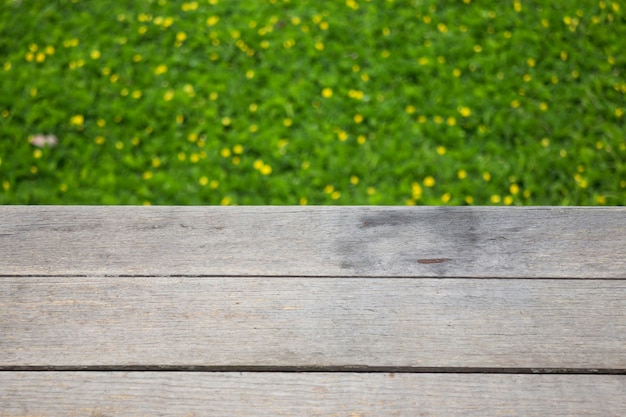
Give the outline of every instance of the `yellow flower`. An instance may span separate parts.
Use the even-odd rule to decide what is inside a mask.
[[[356,175],[352,175],[350,178],[350,183],[353,185],[357,185],[359,183],[359,179]]]
[[[443,146],[438,146],[436,149],[437,154],[442,155],[444,155],[446,152],[446,148]]]
[[[333,93],[333,91],[331,88],[325,87],[327,88],[323,88],[321,93],[324,98],[328,98],[332,97]]]
[[[464,117],[469,117],[471,114],[471,109],[468,107],[462,106],[458,108],[459,113]]]
[[[510,193],[513,195],[514,195],[518,194],[520,189],[518,185],[516,184],[512,184],[509,188]]]
[[[78,126],[82,126],[84,122],[84,117],[81,115],[75,115],[70,118],[70,124]]]
[[[199,184],[202,186],[206,186],[208,183],[209,182],[207,177],[206,176],[202,176],[199,180]]]
[[[156,75],[160,75],[166,73],[168,69],[167,65],[163,64],[159,65],[155,68],[154,72]]]
[[[422,188],[419,183],[415,182],[414,181],[411,185],[411,188],[412,198],[415,200],[421,199],[423,191]]]
[[[458,171],[457,176],[460,179],[465,179],[467,177],[467,173],[466,170],[462,169]]]
[[[441,198],[441,199],[443,203],[448,203],[451,199],[451,194],[449,193],[445,193]]]
[[[428,187],[432,187],[434,186],[436,182],[434,178],[431,176],[427,176],[423,181],[425,186]]]
[[[363,122],[363,116],[359,114],[356,114],[353,119],[355,123],[359,124]]]
[[[96,60],[100,58],[101,56],[101,52],[98,50],[92,50],[90,54],[91,59]]]
[[[231,120],[229,117],[223,117],[221,120],[221,124],[224,126],[230,126],[232,121]]]
[[[498,195],[492,195],[490,199],[491,203],[496,204],[500,203],[501,201],[501,197]]]
[[[272,167],[269,165],[266,164],[262,166],[260,170],[261,174],[266,175],[270,175],[272,172]]]
[[[219,21],[219,17],[217,16],[211,16],[207,18],[206,22],[207,26],[212,26],[216,25]]]
[[[491,180],[491,176],[489,172],[484,172],[483,175],[483,180],[487,182],[489,182]]]

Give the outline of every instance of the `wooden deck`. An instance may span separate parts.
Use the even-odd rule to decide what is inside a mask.
[[[524,415],[529,416],[624,416],[626,411],[626,208],[347,207],[43,207],[4,206],[0,208],[0,417],[66,416],[406,416]]]

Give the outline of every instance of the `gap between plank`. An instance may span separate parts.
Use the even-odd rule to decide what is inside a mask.
[[[38,366],[24,365],[22,366],[0,366],[0,372],[77,372],[81,371],[96,372],[203,372],[262,373],[385,373],[472,374],[555,374],[578,375],[626,375],[626,369],[588,368],[500,368],[478,367],[405,367],[383,366],[296,366],[181,366],[155,365],[134,365],[112,366],[108,365],[92,366]]]
[[[94,275],[80,274],[30,274],[24,275],[6,274],[0,274],[0,279],[5,278],[275,278],[279,279],[283,278],[288,279],[298,278],[307,279],[311,278],[322,279],[407,279],[460,280],[530,280],[561,281],[565,280],[580,281],[626,281],[626,276],[622,278],[584,277],[494,277],[440,276],[402,276],[398,275],[390,276],[379,275],[375,276],[351,275],[267,275],[260,274],[250,275],[239,275],[217,274],[204,275],[200,274],[175,274],[169,275],[157,274],[151,275],[141,274],[137,275],[127,274],[117,274],[113,275],[101,274]]]

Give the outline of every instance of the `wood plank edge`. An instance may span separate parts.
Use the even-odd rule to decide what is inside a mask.
[[[202,366],[192,365],[188,366],[150,365],[122,365],[72,366],[38,366],[23,365],[19,366],[0,366],[0,372],[152,372],[165,372],[244,373],[403,373],[426,374],[532,374],[592,375],[626,375],[626,368],[507,368],[485,367],[433,367],[381,366],[363,366],[359,365],[351,366]]]

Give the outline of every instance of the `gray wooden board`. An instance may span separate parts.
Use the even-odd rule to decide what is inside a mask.
[[[49,416],[257,416],[344,416],[348,417],[387,416],[581,416],[623,416],[626,409],[626,375],[568,375],[432,374],[256,373],[157,373],[147,372],[121,373],[51,372],[45,373],[1,372],[0,377],[0,417]]]
[[[566,368],[626,370],[626,280],[540,280],[368,278],[176,277],[1,277],[0,282],[0,364],[5,370],[15,366],[79,367],[84,366],[115,366],[318,367],[370,366],[375,367]]]
[[[464,207],[90,207],[2,206],[0,210],[0,275],[207,275],[482,277],[569,277],[626,278],[626,208],[564,208],[546,207],[524,208]]]

